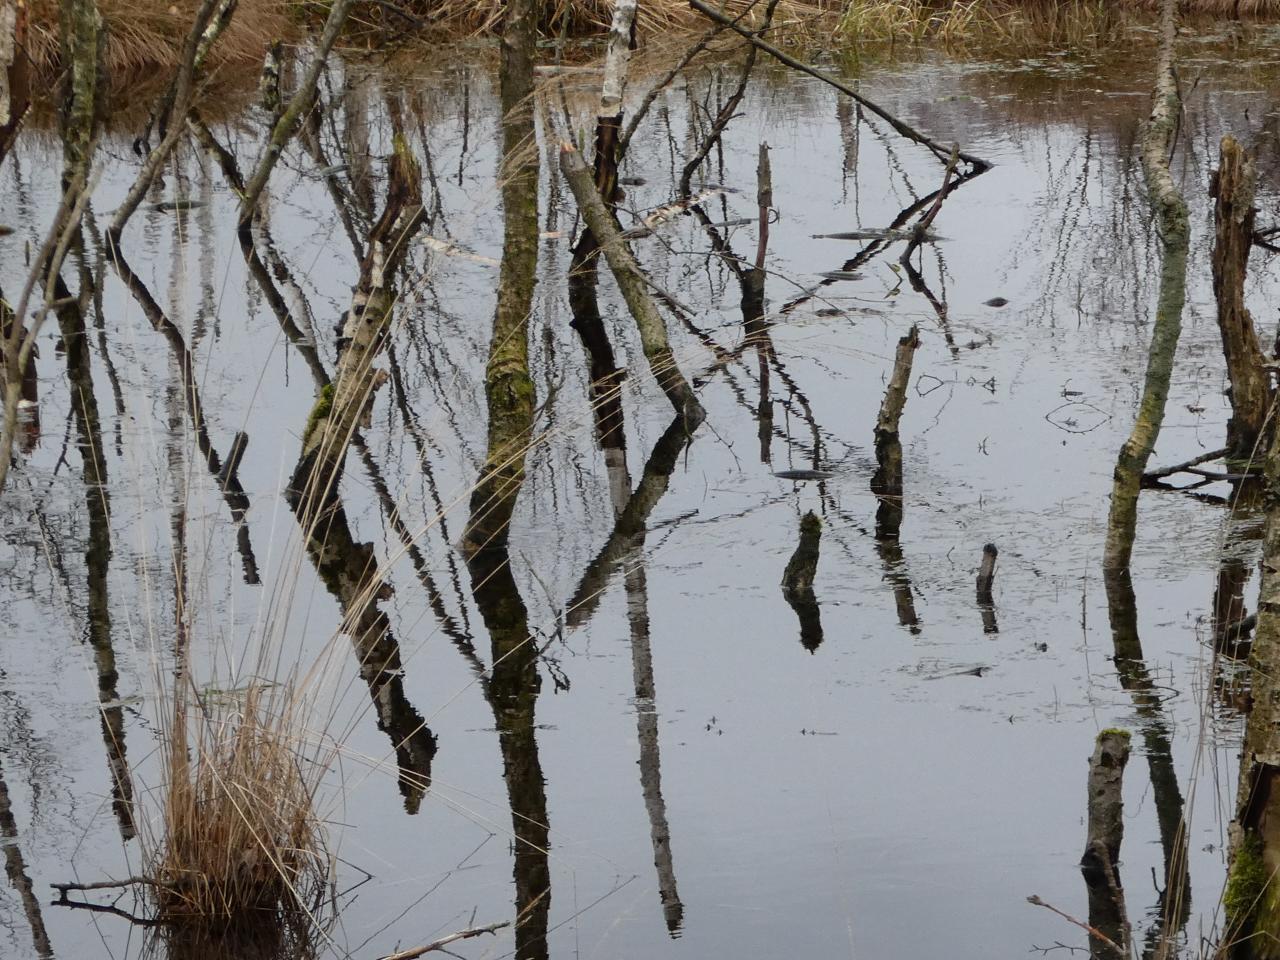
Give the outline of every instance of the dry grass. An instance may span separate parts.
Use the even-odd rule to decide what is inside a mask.
[[[156,919],[165,924],[172,939],[200,942],[212,937],[257,935],[264,925],[302,937],[331,899],[332,866],[315,806],[316,787],[326,765],[310,763],[300,755],[300,739],[291,706],[279,688],[254,680],[232,697],[202,698],[198,707],[190,707],[182,689],[175,690],[171,728],[163,739],[168,782],[163,786],[159,834],[146,850]]]
[[[118,79],[156,69],[175,67],[199,2],[195,0],[97,0],[107,31],[104,59],[108,76]],[[242,0],[224,33],[210,53],[209,69],[217,69],[219,65],[260,63],[270,42],[295,35],[299,31],[291,12],[296,8],[289,0]],[[57,70],[59,63],[59,0],[31,0],[28,53],[38,72],[47,75]]]
[[[1141,0],[850,0],[841,16],[839,30],[844,36],[855,40],[960,43],[1053,43],[1071,45],[1112,38],[1126,14],[1141,13]]]
[[[782,0],[774,24],[784,31],[788,24],[836,23],[844,37],[861,40],[938,41],[1043,39],[1071,41],[1087,37],[1127,12],[1155,10],[1159,0]],[[105,56],[107,70],[117,86],[145,72],[174,66],[198,0],[98,0],[108,33]],[[354,13],[348,32],[353,42],[381,46],[404,37],[407,29],[429,39],[493,33],[505,8],[501,0],[374,0]],[[326,10],[325,0],[241,0],[232,21],[210,56],[210,68],[257,64],[273,40],[299,37],[309,16]],[[543,7],[542,25],[545,35],[592,36],[606,31],[612,12],[612,0],[550,0]],[[58,0],[32,0],[28,49],[37,70],[47,76],[58,70]],[[683,0],[647,0],[638,7],[638,30],[649,39],[659,39],[675,30],[702,28],[706,21]],[[1185,12],[1228,17],[1236,14],[1236,0],[1190,0]],[[1238,0],[1241,16],[1280,16],[1280,0]],[[730,0],[729,11],[744,9],[746,0]]]

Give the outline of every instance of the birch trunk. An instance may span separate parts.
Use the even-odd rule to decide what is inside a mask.
[[[1175,12],[1173,0],[1163,0],[1160,41],[1152,109],[1142,136],[1142,165],[1163,251],[1155,318],[1143,392],[1137,418],[1130,435],[1122,447],[1116,463],[1103,564],[1108,569],[1128,569],[1135,537],[1140,483],[1161,429],[1184,308],[1189,235],[1188,210],[1170,172],[1169,157],[1175,140],[1181,103],[1173,70]]]

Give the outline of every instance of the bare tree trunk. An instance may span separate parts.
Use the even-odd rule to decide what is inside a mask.
[[[533,62],[536,42],[537,9],[531,0],[515,0],[506,7],[501,45],[502,159],[503,254],[499,271],[499,286],[484,387],[489,418],[486,462],[471,495],[469,518],[462,545],[467,553],[504,545],[525,472],[526,453],[531,438],[536,396],[529,370],[529,330],[533,309],[538,253],[538,184],[540,165],[534,116]]]
[[[31,67],[27,49],[27,30],[29,18],[29,9],[26,3],[17,3],[13,0],[3,0],[0,4],[0,164],[11,150],[30,106],[30,81]]]
[[[1213,286],[1217,303],[1218,322],[1231,385],[1230,395],[1233,413],[1227,425],[1227,457],[1232,460],[1247,462],[1260,455],[1272,394],[1263,354],[1251,316],[1244,303],[1244,287],[1254,230],[1256,170],[1255,157],[1228,134],[1221,141],[1219,166],[1212,176],[1210,194],[1215,199],[1215,242],[1212,257]]]
[[[1128,568],[1136,531],[1138,499],[1142,477],[1158,437],[1163,420],[1184,305],[1189,235],[1188,210],[1170,172],[1169,157],[1177,132],[1180,102],[1173,66],[1175,27],[1175,0],[1164,0],[1161,18],[1161,36],[1152,110],[1142,136],[1142,163],[1163,252],[1155,318],[1144,388],[1135,425],[1117,457],[1103,564],[1108,569]]]
[[[913,588],[907,575],[899,537],[903,514],[903,466],[899,427],[915,352],[920,342],[917,328],[913,326],[897,345],[894,364],[874,429],[875,450],[878,465],[871,481],[871,490],[877,498],[875,537],[878,552],[886,569],[886,577],[892,585],[900,624],[915,632],[919,631],[919,619],[914,604]]]
[[[371,233],[367,250],[344,324],[337,371],[332,385],[321,389],[303,434],[302,448],[290,485],[290,499],[296,510],[313,519],[333,495],[342,476],[347,446],[374,391],[387,376],[373,366],[389,335],[396,300],[395,279],[412,236],[422,221],[421,186],[417,162],[402,135],[397,134],[388,179],[388,195],[383,214]]]

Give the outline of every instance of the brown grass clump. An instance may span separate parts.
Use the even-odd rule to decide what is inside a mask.
[[[172,728],[163,739],[168,780],[162,791],[161,834],[149,852],[149,876],[155,900],[155,919],[169,928],[171,935],[201,938],[210,934],[245,933],[264,923],[305,932],[330,900],[332,867],[314,802],[320,764],[303,764],[292,710],[276,688],[255,680],[224,705],[203,702],[199,710],[189,710],[186,696],[175,696]]]
[[[1140,22],[1145,14],[1159,8],[1158,0],[846,0],[839,18],[838,33],[850,40],[879,42],[890,41],[960,43],[968,44],[1045,43],[1072,45],[1113,39],[1127,22]],[[1261,17],[1280,15],[1280,0],[1240,0],[1238,12],[1235,0],[1190,0],[1182,6],[1186,14],[1230,20],[1236,16]]]
[[[176,64],[200,0],[97,0],[106,30],[104,65],[109,78],[116,81],[159,68],[173,68]],[[223,34],[211,50],[206,70],[215,70],[220,66],[260,63],[270,42],[295,36],[299,30],[290,12],[295,8],[289,0],[242,0]],[[60,0],[29,0],[28,54],[37,72],[47,76],[59,68],[60,59],[59,38]]]

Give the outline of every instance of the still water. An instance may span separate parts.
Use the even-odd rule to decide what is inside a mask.
[[[942,183],[942,163],[814,80],[759,65],[721,142],[692,182],[709,197],[632,246],[668,300],[672,345],[709,414],[687,447],[659,445],[671,417],[612,279],[601,270],[601,311],[620,366],[624,364],[625,466],[595,442],[587,363],[565,288],[577,213],[555,163],[568,109],[574,132],[591,129],[596,74],[539,88],[539,275],[528,338],[539,413],[511,532],[509,576],[495,576],[481,602],[524,606],[538,677],[523,679],[520,729],[504,728],[487,624],[457,545],[486,446],[484,376],[502,246],[496,73],[424,55],[389,71],[356,62],[332,68],[323,87],[319,150],[294,144],[271,183],[260,244],[296,329],[284,332],[235,239],[236,200],[214,159],[191,140],[127,230],[122,247],[193,353],[208,440],[193,430],[173,350],[109,268],[96,235],[137,174],[126,128],[105,139],[84,250],[66,276],[89,295],[89,369],[109,484],[86,491],[64,351],[52,322],[39,343],[39,427],[0,501],[0,827],[9,883],[0,889],[0,955],[135,956],[145,935],[119,917],[52,906],[51,883],[128,877],[158,801],[156,691],[173,669],[175,556],[186,558],[195,682],[212,698],[265,641],[286,665],[325,661],[323,727],[343,748],[323,798],[342,896],[328,955],[373,959],[473,924],[518,919],[520,930],[457,945],[467,957],[1001,957],[1086,938],[1028,895],[1082,918],[1085,770],[1096,731],[1115,725],[1136,731],[1127,780],[1122,874],[1138,941],[1158,913],[1171,815],[1185,803],[1190,870],[1189,952],[1214,930],[1241,722],[1213,647],[1215,586],[1254,567],[1257,519],[1229,513],[1225,484],[1186,494],[1144,491],[1133,574],[1144,681],[1118,677],[1099,563],[1113,461],[1134,417],[1149,336],[1157,251],[1137,156],[1155,37],[1137,31],[1124,49],[1056,56],[840,58],[834,67],[897,115],[996,164],[949,195],[917,262],[927,291],[915,290],[897,261],[903,245],[814,235],[880,230]],[[428,221],[408,256],[394,336],[380,364],[389,374],[351,451],[341,490],[350,556],[377,558],[389,583],[377,599],[399,659],[372,683],[335,629],[365,559],[319,577],[282,494],[359,268],[354,245],[377,217],[396,125],[423,164]],[[1194,210],[1189,304],[1157,464],[1180,462],[1219,445],[1228,411],[1209,274],[1207,180],[1224,132],[1248,141],[1275,127],[1278,69],[1266,35],[1240,48],[1187,39],[1182,50],[1188,104],[1174,170]],[[657,98],[624,163],[623,225],[677,198],[680,170],[741,78],[739,54],[690,70]],[[0,281],[17,291],[58,197],[59,143],[35,128],[0,173]],[[897,341],[915,323],[921,336],[902,424],[905,490],[898,538],[877,527],[872,430]],[[756,165],[760,143],[769,144],[774,188],[765,288],[772,350],[746,348],[736,262],[756,253]],[[807,510],[824,521],[816,585],[822,636],[806,632],[778,586]],[[226,103],[209,128],[247,169],[261,146],[263,112]],[[1265,344],[1275,321],[1276,282],[1259,254],[1247,294]],[[1266,139],[1260,151],[1260,224],[1275,222],[1277,153]],[[237,493],[222,493],[207,451],[225,461],[240,430],[248,434]],[[974,576],[986,543],[999,547],[993,610],[976,602]],[[632,487],[652,503],[640,532],[614,529]],[[113,794],[112,764],[130,768],[133,798]],[[633,75],[634,102],[661,72]]]

